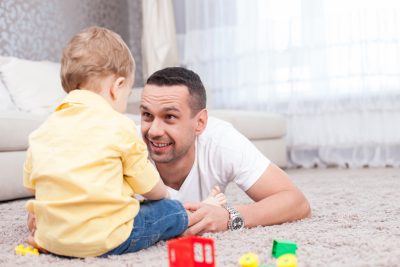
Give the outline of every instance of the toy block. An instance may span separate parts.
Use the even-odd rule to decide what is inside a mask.
[[[241,267],[257,267],[259,266],[259,262],[257,254],[253,253],[247,253],[243,255],[242,255],[239,260],[239,263]]]
[[[285,255],[281,255],[277,260],[277,267],[297,267],[297,257],[293,254],[283,254]]]
[[[278,258],[280,256],[284,254],[291,254],[296,255],[297,245],[297,244],[291,241],[283,240],[273,240],[272,255],[274,258]]]
[[[15,248],[15,251],[17,255],[24,255],[29,254],[34,255],[38,255],[40,254],[38,250],[29,246],[25,246],[21,244]]]
[[[169,267],[215,267],[215,260],[214,243],[213,239],[200,237],[196,236],[191,236],[187,237],[184,237],[171,240],[167,242],[169,263]]]

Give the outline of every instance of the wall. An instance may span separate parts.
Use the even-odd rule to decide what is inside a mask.
[[[120,34],[130,48],[136,61],[137,68],[135,86],[143,86],[142,70],[141,49],[142,9],[141,6],[141,0],[115,0],[111,1],[105,0],[65,0],[61,1],[57,0],[0,0],[0,56],[12,56],[34,60],[42,60],[59,61],[62,49],[72,36],[82,29],[92,25],[96,25],[108,28]]]

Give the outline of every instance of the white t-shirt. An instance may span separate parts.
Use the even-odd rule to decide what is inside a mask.
[[[213,117],[209,117],[206,128],[196,141],[196,156],[194,164],[188,176],[178,191],[168,187],[168,189],[172,198],[184,202],[198,202],[204,200],[209,194],[211,190],[215,185],[219,185],[222,191],[224,191],[229,182],[234,182],[244,191],[248,190],[260,177],[269,165],[270,161],[244,136],[240,133],[229,123]]]

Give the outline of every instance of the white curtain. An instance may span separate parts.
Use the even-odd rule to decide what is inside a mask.
[[[143,26],[142,43],[143,71],[144,81],[154,72],[163,68],[168,67],[177,66],[179,62],[176,39],[175,23],[173,9],[173,5],[171,0],[142,0],[142,6]]]
[[[370,166],[400,166],[400,1],[374,0],[223,0],[181,1],[175,0],[179,52],[182,64],[199,73],[212,95],[212,107],[262,110],[282,113],[287,117],[289,158],[292,165],[305,167],[334,165],[355,167]]]

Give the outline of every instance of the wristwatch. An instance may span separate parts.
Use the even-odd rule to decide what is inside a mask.
[[[233,231],[243,229],[244,227],[244,219],[241,215],[236,209],[229,205],[224,205],[224,207],[229,213],[230,219],[229,217],[228,224],[228,229]]]

